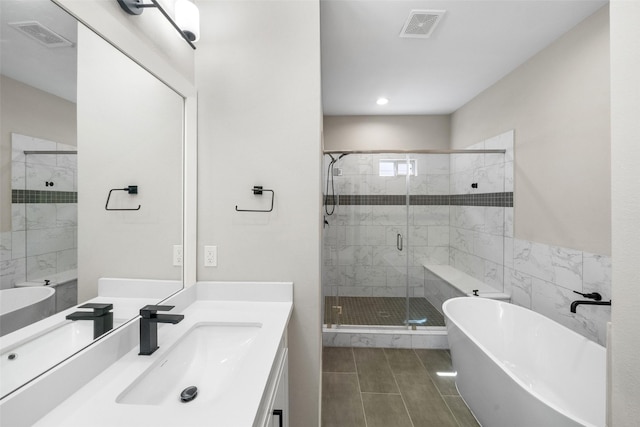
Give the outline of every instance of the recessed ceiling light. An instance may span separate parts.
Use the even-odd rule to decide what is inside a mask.
[[[385,105],[390,101],[386,98],[383,97],[379,98],[378,98],[376,102],[378,106],[379,105]]]

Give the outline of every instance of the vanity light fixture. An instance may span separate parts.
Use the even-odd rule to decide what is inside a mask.
[[[163,15],[179,33],[186,42],[195,50],[196,48],[193,42],[198,40],[200,35],[199,22],[199,12],[197,6],[189,0],[176,0],[175,7],[175,20],[171,17],[163,7],[159,4],[157,0],[150,0],[152,3],[144,3],[144,0],[117,0],[121,8],[130,15],[140,15],[145,8],[157,8]]]
[[[200,37],[200,20],[199,11],[196,5],[191,0],[176,0],[175,5],[175,19],[178,26],[188,38],[191,42],[197,42]]]
[[[381,106],[384,105],[388,104],[389,100],[387,98],[381,97],[377,99],[376,104]]]

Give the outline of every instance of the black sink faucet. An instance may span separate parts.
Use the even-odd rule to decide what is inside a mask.
[[[140,318],[140,351],[139,355],[151,355],[158,349],[157,340],[157,323],[169,323],[174,324],[178,323],[184,319],[184,315],[174,314],[157,314],[157,311],[168,311],[174,308],[174,306],[166,305],[148,305],[140,309],[141,320]]]
[[[586,298],[589,298],[589,300],[582,300],[572,301],[570,309],[571,313],[576,313],[576,309],[578,305],[606,305],[611,306],[611,300],[607,301],[601,301],[602,297],[598,292],[590,293],[582,293],[575,291],[573,292],[581,295]]]
[[[110,311],[114,308],[112,304],[100,303],[88,303],[77,307],[80,308],[88,308],[93,310],[91,311],[80,311],[72,313],[66,316],[66,319],[75,321],[80,320],[93,320],[93,337],[94,339],[114,328],[113,327],[113,313]]]

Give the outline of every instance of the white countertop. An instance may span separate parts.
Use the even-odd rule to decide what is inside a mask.
[[[86,425],[110,427],[116,426],[149,424],[155,426],[201,427],[208,422],[220,427],[249,427],[254,425],[254,420],[261,406],[261,401],[292,310],[292,301],[236,301],[232,296],[223,301],[205,300],[215,294],[228,297],[228,290],[236,287],[243,296],[247,294],[247,287],[223,285],[224,292],[210,292],[217,287],[204,284],[197,293],[199,299],[189,305],[184,296],[177,295],[174,302],[166,302],[177,306],[169,313],[186,315],[184,320],[176,325],[158,324],[158,343],[160,347],[152,356],[139,356],[137,345],[48,413],[33,425],[41,427],[45,426],[86,427]],[[158,360],[165,356],[172,349],[172,345],[194,326],[203,322],[240,323],[261,323],[261,330],[253,345],[254,349],[243,362],[242,369],[235,372],[232,390],[218,397],[213,405],[204,398],[183,404],[156,405],[116,403],[118,396]],[[250,283],[256,289],[268,289],[269,284]],[[139,320],[124,327],[139,329]],[[259,299],[261,292],[251,291],[256,295],[251,299]],[[191,290],[192,298],[196,297],[196,290]]]
[[[8,351],[23,343],[33,339],[57,327],[62,323],[68,323],[72,321],[66,320],[66,316],[76,311],[86,311],[86,309],[80,309],[76,306],[74,306],[4,336],[0,337],[0,350],[3,354]],[[111,303],[114,307],[112,311],[114,315],[114,325],[119,325],[139,315],[140,308],[148,304],[159,301],[146,298],[127,298],[104,297],[100,296],[89,300],[81,304],[92,303]],[[91,344],[89,340],[85,345]],[[67,356],[73,354],[70,351]]]

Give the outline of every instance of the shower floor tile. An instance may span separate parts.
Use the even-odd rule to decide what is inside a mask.
[[[398,297],[339,297],[327,296],[325,299],[324,324],[359,325],[374,325],[395,326],[405,324],[406,298]],[[444,319],[440,312],[424,298],[411,297],[409,301],[409,315],[411,320],[415,320],[417,326],[445,326]],[[333,307],[341,307],[341,315],[339,313],[340,309]]]

